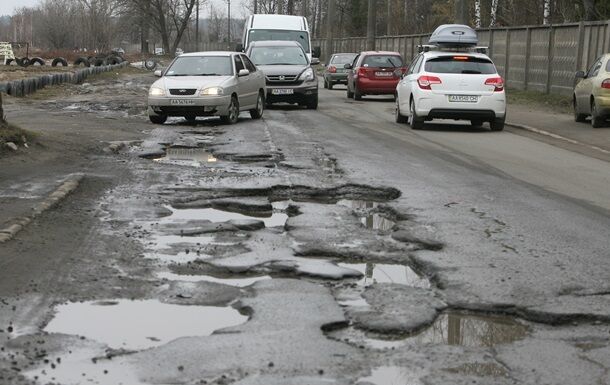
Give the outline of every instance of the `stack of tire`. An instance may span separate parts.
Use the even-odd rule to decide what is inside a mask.
[[[31,65],[37,65],[44,66],[45,62],[43,58],[37,57],[32,58],[24,57],[22,58],[6,59],[5,63],[3,64],[7,65],[11,65],[11,63],[15,62],[18,66],[23,67],[27,67]]]
[[[119,64],[125,61],[121,54],[112,53],[107,55],[92,56],[86,57],[79,57],[73,62],[73,66],[83,66],[87,67],[94,66],[114,65]],[[21,67],[27,67],[31,65],[36,65],[45,66],[45,60],[39,57],[29,58],[24,56],[23,58],[7,59],[4,65],[10,65],[14,62]],[[51,65],[53,67],[61,66],[65,67],[68,66],[68,62],[65,58],[57,57],[52,60]]]

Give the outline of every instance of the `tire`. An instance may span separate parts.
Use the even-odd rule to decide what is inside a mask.
[[[604,126],[605,122],[605,118],[599,115],[596,105],[595,100],[591,100],[591,124],[593,128],[599,128]]]
[[[96,66],[94,67],[99,67],[103,65],[104,65],[104,59],[102,58],[95,58],[93,61],[92,65]]]
[[[333,82],[329,80],[328,83],[328,89],[331,90],[333,89],[334,84]]]
[[[263,115],[264,111],[265,101],[264,94],[261,90],[258,95],[257,100],[257,104],[255,109],[251,109],[249,112],[252,119],[261,119]]]
[[[157,124],[162,124],[166,122],[167,118],[167,116],[165,115],[149,115],[149,118],[152,123]]]
[[[8,60],[7,58],[4,64],[8,66],[9,65],[14,61],[15,61],[15,59],[9,58]]]
[[[483,121],[479,120],[472,120],[470,121],[472,126],[477,128],[482,126],[483,125]]]
[[[585,114],[578,113],[578,107],[575,95],[573,101],[574,116],[575,123],[576,122],[577,122],[581,123],[586,121],[586,119],[587,115]]]
[[[350,99],[354,98],[354,92],[350,91],[349,84],[347,87],[347,98]]]
[[[41,66],[44,66],[46,64],[44,60],[42,58],[38,57],[35,57],[30,60],[30,65],[34,65],[37,64]]]
[[[325,77],[324,79],[323,86],[324,89],[328,89],[328,81]]]
[[[410,112],[409,123],[412,129],[414,130],[418,130],[423,129],[424,124],[424,120],[422,118],[418,117],[415,108],[415,104],[413,100],[411,100],[410,105]]]
[[[91,63],[88,58],[83,57],[79,57],[74,61],[73,66],[80,66],[81,64],[85,66],[86,67],[90,67],[91,65]]]
[[[95,62],[97,58],[94,56],[89,56],[88,58],[87,56],[87,61],[88,61],[90,65],[95,65]]]
[[[306,108],[312,110],[316,110],[318,107],[318,95],[316,94],[311,100],[310,99],[306,105]]]
[[[29,58],[25,57],[23,58],[17,58],[15,59],[18,66],[23,67],[27,67],[30,65],[30,61]]]
[[[184,117],[187,122],[190,123],[195,123],[196,121],[197,116],[195,115],[185,115]]]
[[[52,63],[52,67],[56,67],[59,63],[60,64],[65,67],[69,65],[68,64],[67,61],[63,58],[60,57],[58,58],[53,59]]]
[[[228,110],[228,115],[224,115],[220,116],[222,122],[226,124],[234,124],[238,122],[239,116],[239,102],[236,96],[232,96],[230,104]]]
[[[115,56],[108,56],[108,57],[104,59],[105,65],[113,65],[120,64],[120,62],[121,62],[119,58]]]
[[[152,71],[157,67],[157,64],[155,60],[153,59],[148,59],[144,61],[144,65],[147,70]]]
[[[505,122],[505,118],[497,118],[499,119],[494,119],[494,120],[490,122],[490,125],[491,131],[502,131],[504,128]]]
[[[362,92],[361,94],[356,86],[354,88],[354,100],[360,101],[361,99],[362,101]]]
[[[408,118],[401,114],[400,109],[399,101],[397,97],[396,99],[395,116],[395,122],[401,124],[407,123],[408,122]]]

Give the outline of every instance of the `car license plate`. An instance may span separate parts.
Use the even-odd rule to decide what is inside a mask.
[[[474,103],[478,102],[478,95],[449,95],[448,98],[449,102],[459,102]]]
[[[171,99],[170,102],[171,105],[194,105],[194,103],[195,101],[191,99]]]
[[[272,89],[272,94],[275,95],[290,95],[294,93],[294,90],[292,89]]]
[[[380,77],[389,77],[393,76],[393,72],[375,72],[375,76]]]

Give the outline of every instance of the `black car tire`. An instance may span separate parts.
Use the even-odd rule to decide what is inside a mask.
[[[81,64],[85,66],[86,67],[90,67],[91,63],[90,63],[89,59],[88,59],[84,57],[79,57],[74,61],[73,66],[80,66]]]
[[[579,122],[581,123],[586,121],[587,114],[578,113],[578,106],[575,95],[573,101],[574,114],[574,118],[575,122]]]
[[[328,89],[331,90],[333,89],[334,84],[330,79],[328,82]]]
[[[423,129],[424,124],[424,120],[422,118],[418,117],[415,108],[415,104],[413,100],[411,100],[410,105],[410,112],[409,123],[412,129],[414,130],[418,130]]]
[[[152,123],[157,124],[162,124],[166,122],[167,118],[167,116],[165,115],[149,115],[149,119]]]
[[[361,94],[356,86],[354,88],[354,100],[360,101],[361,99],[362,101],[362,92]]]
[[[477,127],[477,128],[482,126],[483,122],[482,120],[478,120],[474,119],[476,120],[470,120],[471,126],[476,127]]]
[[[595,100],[591,100],[591,123],[593,128],[599,128],[604,126],[605,122],[605,118],[598,113],[596,105]]]
[[[318,106],[318,96],[317,94],[312,98],[310,99],[306,105],[307,109],[316,110]]]
[[[399,101],[397,97],[396,98],[395,117],[395,122],[401,124],[408,123],[408,118],[402,114],[400,110]]]
[[[64,67],[68,66],[68,62],[63,58],[59,57],[54,59],[53,59],[52,63],[52,67],[55,67],[59,65],[60,64]]]
[[[354,93],[350,90],[349,84],[347,87],[347,97],[348,99],[352,99],[354,97]]]
[[[251,109],[249,112],[252,119],[261,119],[263,115],[265,106],[265,100],[263,91],[260,91],[257,100],[257,104],[255,109]]]
[[[35,57],[31,59],[30,62],[31,65],[38,64],[41,66],[43,66],[45,65],[45,61],[41,58],[39,57]]]
[[[505,118],[498,118],[491,121],[490,124],[491,131],[502,131],[504,128],[505,122]]]

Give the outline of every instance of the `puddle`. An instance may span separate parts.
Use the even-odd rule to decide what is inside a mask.
[[[57,313],[44,330],[50,333],[61,333],[81,336],[104,343],[113,348],[120,349],[139,350],[161,345],[178,338],[189,336],[205,336],[210,335],[217,330],[241,324],[247,321],[248,317],[240,314],[237,310],[230,307],[198,306],[187,306],[162,303],[156,300],[112,300],[114,301],[71,303],[59,305],[55,309]]]
[[[219,283],[232,286],[241,287],[249,286],[259,281],[264,280],[271,279],[269,275],[253,277],[235,278],[221,278],[205,275],[182,275],[169,272],[161,272],[156,275],[160,279],[166,279],[172,281],[177,281],[198,282],[202,281]]]
[[[363,384],[386,385],[419,385],[423,384],[419,380],[419,375],[417,375],[411,370],[403,367],[393,366],[384,366],[373,369],[371,375],[367,377],[359,379],[356,383],[356,385]]]
[[[476,362],[471,363],[466,363],[458,367],[444,369],[447,371],[453,373],[457,373],[471,376],[486,377],[484,376],[496,377],[500,377],[508,375],[506,369],[498,364],[492,362],[486,363]]]
[[[367,229],[383,231],[390,231],[394,227],[396,223],[388,219],[377,213],[370,213],[359,217],[360,221]],[[377,208],[379,204],[378,202],[362,200],[340,200],[336,204],[350,208],[356,211],[356,214],[361,214],[371,210]]]
[[[394,283],[423,288],[430,288],[430,282],[426,279],[421,277],[408,266],[401,265],[383,264],[370,263],[356,264],[340,263],[337,265],[344,267],[360,271],[364,276],[357,284],[361,286],[368,286],[375,283]]]
[[[219,210],[214,208],[196,209],[175,209],[169,206],[166,207],[173,212],[171,215],[163,219],[164,222],[186,221],[195,220],[208,220],[212,222],[225,222],[231,220],[259,220],[264,222],[266,227],[273,227],[284,226],[288,218],[287,214],[279,212],[273,212],[271,216],[265,217],[261,217]]]
[[[189,166],[200,167],[203,165],[212,165],[217,163],[217,158],[213,155],[202,148],[167,148],[165,156],[153,159],[155,162]]]
[[[380,335],[366,332],[355,328],[351,326],[347,328],[329,332],[328,336],[336,340],[348,341],[367,346],[374,349],[392,349],[416,345],[455,345],[471,347],[491,347],[501,344],[511,343],[524,338],[528,332],[528,328],[509,317],[478,316],[455,313],[446,313],[439,316],[433,324],[417,334],[406,337],[395,337],[388,335]]]

